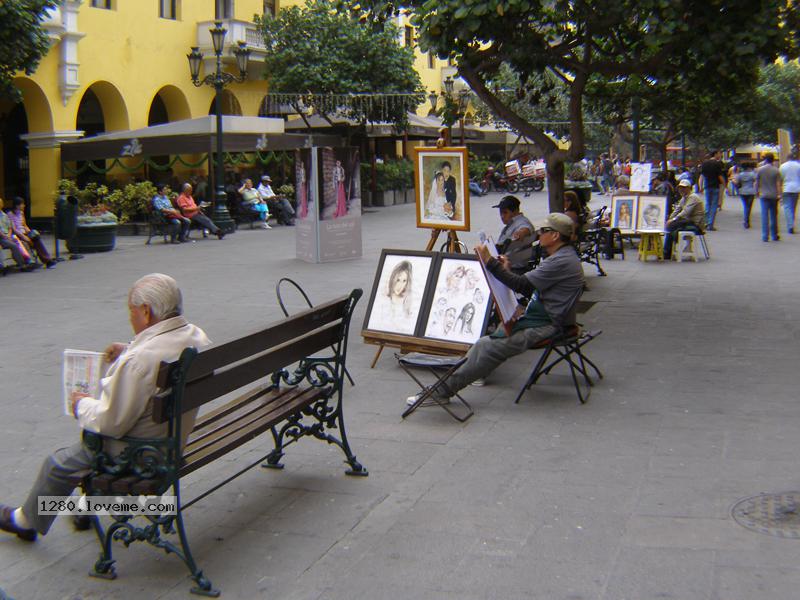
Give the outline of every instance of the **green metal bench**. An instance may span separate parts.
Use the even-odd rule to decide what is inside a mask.
[[[196,583],[191,592],[214,597],[220,594],[197,566],[190,550],[182,512],[187,508],[258,464],[280,469],[285,447],[307,435],[337,446],[344,452],[348,475],[367,476],[367,471],[357,460],[347,441],[342,406],[343,379],[350,317],[363,290],[356,289],[347,295],[297,314],[237,340],[198,352],[192,348],[186,349],[175,363],[161,365],[158,384],[163,391],[151,400],[153,422],[168,425],[168,438],[152,440],[122,439],[127,446],[118,456],[103,451],[104,437],[84,431],[84,443],[94,454],[93,470],[77,474],[74,481],[89,495],[162,495],[171,492],[177,499],[177,515],[115,516],[106,528],[98,517],[91,518],[101,546],[101,553],[90,575],[110,579],[115,577],[112,543],[115,539],[127,545],[140,540],[178,556],[186,565]],[[180,480],[266,432],[271,432],[271,448],[266,455],[185,503],[180,498]],[[230,394],[237,396],[197,417],[185,447],[181,453],[182,417]],[[324,359],[314,355],[325,350]],[[172,541],[169,534],[177,534],[178,540]],[[338,429],[338,438],[329,432]]]

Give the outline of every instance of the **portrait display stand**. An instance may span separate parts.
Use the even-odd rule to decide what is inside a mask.
[[[401,353],[417,352],[440,355],[463,355],[485,331],[491,311],[491,294],[488,283],[475,255],[384,249],[377,270],[361,335],[366,343],[379,346],[370,368],[375,366],[385,346],[398,348]]]
[[[414,149],[416,216],[417,228],[428,228],[432,231],[425,251],[434,251],[440,235],[443,231],[447,231],[447,239],[441,249],[451,253],[459,253],[464,251],[464,246],[458,239],[457,231],[469,231],[470,225],[468,163],[468,156],[466,147],[445,147],[439,148],[419,147]]]

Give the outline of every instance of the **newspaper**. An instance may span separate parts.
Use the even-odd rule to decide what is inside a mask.
[[[66,415],[72,416],[70,397],[74,391],[83,393],[95,398],[99,396],[100,380],[103,375],[106,365],[103,353],[98,352],[70,349],[66,349],[63,353],[63,372],[64,410]]]

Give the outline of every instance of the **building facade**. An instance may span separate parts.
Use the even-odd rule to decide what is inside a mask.
[[[268,88],[263,76],[264,46],[252,17],[298,3],[294,0],[250,0],[62,0],[59,8],[48,13],[45,24],[53,44],[33,75],[19,74],[14,83],[23,95],[22,103],[0,102],[0,123],[2,142],[0,149],[0,188],[5,199],[19,194],[29,199],[32,218],[52,217],[56,186],[62,175],[60,144],[104,132],[120,131],[214,114],[214,89],[208,86],[196,87],[191,82],[186,54],[196,45],[206,57],[204,68],[214,70],[212,43],[209,31],[215,20],[221,20],[228,31],[225,41],[224,61],[229,71],[236,71],[232,50],[239,41],[246,41],[251,51],[247,82],[226,87],[223,99],[224,114],[258,116]],[[417,52],[416,65],[426,89],[440,92],[443,78],[453,69],[445,63]],[[400,16],[401,44],[414,44],[414,29]]]

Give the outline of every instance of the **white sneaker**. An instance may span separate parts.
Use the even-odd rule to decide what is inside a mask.
[[[268,223],[264,222],[261,223],[261,228],[264,229],[272,229],[270,225]]]
[[[407,397],[406,402],[407,407],[408,406],[412,406],[415,402],[416,403],[419,398],[422,394],[422,392],[412,396]]]
[[[484,386],[486,382],[485,378],[479,378],[477,379],[470,384],[473,386],[480,387]]]

